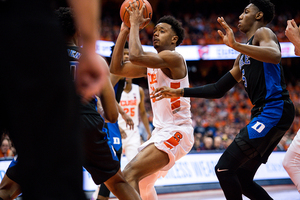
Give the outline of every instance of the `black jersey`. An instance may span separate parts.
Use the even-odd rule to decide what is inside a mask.
[[[246,55],[242,54],[239,61],[239,66],[242,73],[242,78],[244,86],[253,105],[259,105],[270,101],[279,99],[288,98],[290,93],[286,90],[286,86],[282,67],[281,62],[277,64],[268,63],[259,61],[252,58]],[[248,45],[252,45],[252,43],[254,36],[248,41]]]

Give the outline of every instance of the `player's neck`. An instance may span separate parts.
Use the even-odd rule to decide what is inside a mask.
[[[132,85],[130,85],[132,84],[128,85],[124,88],[124,92],[129,93],[132,89]]]

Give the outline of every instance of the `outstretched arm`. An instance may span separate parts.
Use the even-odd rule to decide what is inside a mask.
[[[218,17],[218,19],[217,20],[224,29],[225,30],[225,34],[220,30],[218,30],[218,33],[223,40],[224,43],[228,46],[243,54],[245,54],[257,60],[264,62],[270,63],[277,64],[280,62],[281,58],[281,54],[277,41],[276,35],[268,28],[264,27],[260,28],[255,32],[253,41],[253,45],[242,44],[235,41],[235,38],[232,30],[226,22],[223,17]]]
[[[298,27],[296,23],[293,18],[293,20],[289,20],[287,21],[287,25],[286,29],[285,34],[288,38],[293,44],[295,47],[295,55],[296,55],[300,56],[300,26]]]
[[[240,56],[238,56],[238,57],[235,61],[233,68],[217,81],[216,83],[210,84],[205,85],[192,88],[184,88],[174,89],[164,86],[165,87],[156,88],[154,92],[151,94],[151,98],[155,98],[156,100],[160,100],[164,98],[185,97],[189,97],[206,98],[210,99],[223,97],[225,93],[229,90],[237,83],[241,81],[242,76],[239,67],[238,63]]]
[[[81,51],[81,56],[79,60],[79,65],[77,69],[77,73],[76,84],[78,93],[85,99],[89,100],[93,98],[93,96],[98,94],[104,86],[108,78],[108,71],[107,67],[103,64],[96,53],[96,41],[99,37],[98,24],[99,26],[99,9],[101,1],[95,0],[83,1],[85,0],[69,0],[69,2],[74,11],[75,15],[75,19],[77,26],[80,30],[82,43],[83,47]]]

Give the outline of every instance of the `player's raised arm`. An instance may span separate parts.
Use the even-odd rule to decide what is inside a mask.
[[[223,17],[218,17],[217,20],[222,27],[225,31],[225,35],[221,30],[218,30],[218,33],[223,40],[224,43],[228,46],[243,54],[247,55],[257,60],[264,62],[276,64],[281,61],[281,54],[276,36],[270,29],[266,27],[262,27],[258,29],[254,32],[249,31],[247,36],[249,40],[254,34],[253,45],[242,44],[236,41],[232,30],[226,22]],[[250,9],[246,8],[245,10]]]
[[[123,23],[122,23],[119,35],[118,36],[114,49],[111,60],[110,68],[110,72],[113,74],[126,77],[130,77],[134,78],[146,76],[147,68],[142,66],[139,66],[134,64],[129,61],[124,62],[123,59],[123,52],[125,43],[129,34],[129,28]]]

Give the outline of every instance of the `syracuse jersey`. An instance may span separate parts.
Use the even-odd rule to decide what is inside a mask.
[[[179,97],[177,98],[165,98],[159,101],[155,101],[155,99],[151,99],[151,103],[153,111],[153,124],[155,128],[162,128],[167,126],[178,125],[191,125],[192,121],[191,119],[190,104],[190,98],[184,97]],[[157,87],[167,86],[175,89],[180,88],[189,87],[188,73],[184,78],[175,80],[171,79],[167,76],[164,73],[161,69],[148,68],[147,71],[149,91],[150,95]]]
[[[134,123],[134,129],[137,129],[137,127],[139,123],[139,111],[140,95],[139,86],[135,84],[132,84],[132,88],[130,92],[128,93],[127,94],[124,90],[122,93],[120,103],[121,106],[128,115],[129,116],[131,117]],[[126,128],[126,123],[120,114],[119,113],[118,123],[119,121],[119,125],[124,131],[128,130],[130,129]]]

